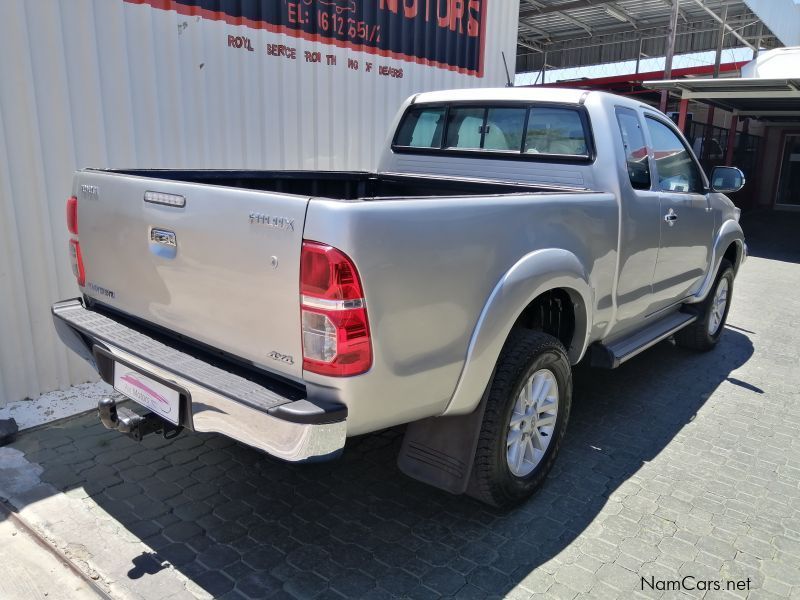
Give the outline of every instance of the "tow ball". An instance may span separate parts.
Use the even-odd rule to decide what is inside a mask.
[[[154,433],[161,433],[165,439],[172,439],[181,433],[183,427],[174,425],[168,422],[151,412],[144,415],[140,415],[125,407],[118,407],[115,400],[110,397],[105,397],[98,402],[98,412],[100,420],[106,428],[120,432],[137,441],[141,441],[147,435]]]

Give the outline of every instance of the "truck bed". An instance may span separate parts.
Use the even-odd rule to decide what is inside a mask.
[[[270,192],[274,192],[341,200],[374,200],[388,198],[417,197],[430,197],[509,194],[514,193],[584,191],[579,189],[552,185],[539,185],[437,176],[390,174],[358,171],[310,171],[212,170],[108,169],[98,171],[132,176]]]
[[[173,334],[198,347],[210,348],[255,367],[299,383],[303,381],[299,287],[301,251],[304,239],[328,244],[331,239],[363,269],[365,291],[376,317],[372,326],[380,327],[379,312],[395,300],[379,299],[381,288],[396,288],[399,281],[415,281],[414,273],[425,273],[427,263],[439,263],[444,253],[441,246],[454,247],[452,239],[472,239],[472,244],[459,246],[458,256],[438,265],[437,271],[466,268],[461,262],[467,255],[481,287],[436,300],[442,306],[464,296],[484,301],[499,276],[494,270],[506,270],[529,249],[526,234],[513,231],[518,218],[553,221],[537,238],[537,243],[551,244],[550,235],[571,236],[562,223],[581,223],[587,216],[586,200],[599,194],[576,189],[436,176],[347,172],[208,170],[86,170],[77,173],[72,193],[78,198],[79,241],[86,279],[81,292],[90,302]],[[454,351],[462,356],[467,347],[460,347],[480,311],[471,305],[465,315],[460,309],[449,316],[458,318],[458,334],[450,330]],[[392,282],[379,283],[390,270],[399,274]],[[509,236],[509,242],[501,254],[496,241]],[[397,307],[394,316],[405,314],[408,308]],[[601,236],[615,242],[615,233]],[[433,286],[426,274],[426,288]]]

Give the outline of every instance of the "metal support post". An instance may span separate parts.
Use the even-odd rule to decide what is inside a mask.
[[[677,29],[677,25],[679,13],[679,0],[672,0],[671,14],[667,37],[667,45],[665,61],[664,79],[670,79],[674,54]],[[666,113],[668,98],[668,91],[662,89],[660,101],[660,110]]]
[[[727,145],[725,159],[725,166],[731,166],[732,164],[736,141],[736,134],[738,126],[738,114],[734,113],[732,117],[728,135]]]
[[[679,105],[678,128],[682,133],[686,134],[686,122],[689,102],[688,98],[681,98]]]

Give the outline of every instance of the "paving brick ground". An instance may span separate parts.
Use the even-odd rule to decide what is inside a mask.
[[[465,498],[452,497],[403,477],[394,464],[401,434],[397,430],[351,440],[341,461],[322,465],[294,466],[280,463],[217,435],[186,435],[171,443],[153,437],[141,445],[104,430],[92,415],[24,435],[12,446],[43,469],[39,477],[85,507],[101,524],[106,520],[146,544],[153,552],[118,558],[130,568],[131,589],[145,585],[168,562],[198,590],[223,598],[301,597],[524,598],[705,597],[800,598],[800,241],[800,221],[755,215],[747,225],[753,255],[737,278],[728,329],[715,352],[699,355],[663,343],[613,372],[578,369],[572,420],[562,454],[544,488],[525,505],[504,514]],[[750,591],[651,590],[642,580],[667,583],[689,577],[683,582],[749,582]],[[100,530],[73,530],[76,543],[115,530],[107,526]],[[157,590],[141,594],[158,598]]]

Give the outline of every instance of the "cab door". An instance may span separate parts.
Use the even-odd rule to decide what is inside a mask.
[[[643,316],[653,313],[653,296],[652,283],[659,249],[660,229],[659,219],[661,214],[660,193],[653,184],[651,163],[641,114],[632,108],[617,106],[615,111],[619,134],[618,151],[622,151],[618,164],[620,183],[620,230],[619,269],[617,287],[617,309],[615,333],[621,333],[633,327],[641,326]]]
[[[680,301],[691,295],[698,289],[709,266],[711,258],[711,245],[714,227],[714,216],[707,195],[706,183],[698,163],[671,122],[646,113],[645,120],[654,159],[655,183],[660,196],[660,244],[652,282],[654,309],[658,310]]]

